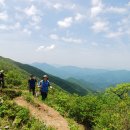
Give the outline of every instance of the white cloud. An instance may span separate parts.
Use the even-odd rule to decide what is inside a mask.
[[[106,21],[98,21],[94,23],[92,27],[92,29],[95,30],[93,31],[98,33],[99,32],[103,32],[108,30],[109,29],[108,26],[109,23]]]
[[[75,4],[73,4],[68,7],[68,8],[72,9],[72,10],[77,8],[77,5]]]
[[[13,25],[9,25],[1,24],[0,26],[0,30],[8,30],[6,31],[11,30],[15,30],[20,28],[21,26],[19,22],[18,22]]]
[[[5,12],[1,12],[0,15],[0,20],[7,20],[8,18],[8,14]]]
[[[42,19],[40,16],[36,15],[34,15],[33,17],[32,15],[31,21],[29,23],[30,25],[37,26],[41,23]]]
[[[35,5],[31,5],[30,7],[24,9],[24,13],[28,16],[30,17],[26,19],[28,22],[28,26],[29,26],[34,29],[39,30],[40,30],[41,27],[40,26],[42,19],[41,15],[42,15]],[[25,29],[25,33],[26,32],[29,34],[31,34],[31,32]]]
[[[68,28],[72,26],[76,21],[82,21],[85,17],[86,16],[80,13],[77,13],[76,15],[72,17],[68,17],[64,18],[65,19],[57,22],[57,23],[59,27],[64,28]]]
[[[57,3],[53,5],[54,8],[58,10],[62,8],[63,7],[61,3]]]
[[[36,51],[40,51],[44,49],[46,47],[44,46],[39,46],[36,50]]]
[[[79,13],[78,12],[74,18],[76,21],[80,21],[84,19],[85,17],[86,16]]]
[[[64,28],[66,28],[71,27],[71,26],[73,22],[73,17],[69,17],[65,18],[65,19],[61,21],[57,21],[59,22],[57,23],[59,27]]]
[[[76,8],[76,4],[65,2],[61,2],[60,0],[60,3],[54,3],[56,2],[52,3],[54,2],[51,3],[51,2],[48,4],[50,8],[53,8],[57,10],[61,10],[65,9],[70,10],[74,10]]]
[[[5,25],[0,25],[0,30],[8,30],[8,27]]]
[[[22,30],[24,31],[23,32],[29,35],[33,34],[32,33],[31,31],[26,28]]]
[[[85,41],[79,38],[65,37],[61,37],[56,34],[52,34],[49,36],[52,40],[56,40],[68,43],[80,44],[84,42]]]
[[[119,35],[126,35],[124,34],[129,35],[130,34],[129,31],[130,33],[129,26],[130,28],[130,24],[129,20],[130,22],[130,17],[128,16],[124,18],[116,24],[119,26],[117,32],[114,33],[117,33]]]
[[[94,6],[98,6],[96,5],[102,4],[102,0],[92,0],[92,5]]]
[[[102,7],[100,6],[94,6],[96,7],[92,7],[91,10],[91,17],[95,17],[102,12]]]
[[[0,0],[0,5],[4,5],[3,6],[5,5],[5,0]]]
[[[106,9],[107,12],[118,13],[119,13],[119,14],[127,12],[127,9],[126,8],[116,7],[112,7],[112,6]]]
[[[32,18],[33,22],[38,23],[42,22],[41,21],[41,17],[39,16],[33,16]]]
[[[18,22],[14,24],[13,29],[19,29],[21,26],[22,25]]]
[[[130,6],[130,0],[127,5]]]
[[[50,51],[54,49],[55,47],[55,45],[53,44],[49,46],[46,46],[46,47],[42,45],[43,46],[39,46],[36,50],[37,52],[42,51]]]
[[[54,49],[55,47],[54,43],[53,45],[48,46],[44,49],[48,51],[49,51]]]
[[[114,7],[112,6],[108,7],[103,4],[102,0],[92,0],[91,15],[92,18],[94,18],[101,14],[102,13],[107,13],[108,12],[121,14],[127,12],[127,8],[123,7]]]
[[[63,40],[65,42],[71,43],[80,44],[84,42],[80,39],[78,39],[74,38],[76,39],[69,37],[62,37],[61,40]]]
[[[111,38],[118,38],[123,35],[123,32],[119,31],[117,32],[111,32],[106,35],[106,37]]]
[[[73,2],[69,1],[57,0],[42,0],[42,1],[47,8],[51,9],[55,9],[59,11],[60,9],[60,11],[65,10],[77,11],[77,5]]]
[[[31,7],[27,8],[26,7],[24,11],[26,15],[31,16],[36,15],[38,11],[36,7],[37,6],[31,5]]]
[[[41,26],[37,25],[36,25],[33,27],[37,30],[40,30],[41,28]]]
[[[51,34],[49,37],[53,40],[59,40],[59,36],[55,34]]]
[[[98,16],[103,10],[104,5],[102,4],[102,0],[92,0],[91,14],[91,16],[92,18]]]

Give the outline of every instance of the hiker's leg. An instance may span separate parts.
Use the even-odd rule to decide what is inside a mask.
[[[42,100],[44,100],[44,95],[42,91],[41,92]]]
[[[45,94],[45,100],[47,97],[48,93],[46,91]]]
[[[45,100],[45,94],[46,93],[42,92],[42,100]]]
[[[29,91],[31,94],[31,87],[29,85]]]
[[[34,88],[30,87],[30,93],[33,95],[35,95],[35,91]]]
[[[1,79],[0,81],[0,88],[1,86]]]
[[[2,86],[4,89],[5,85],[4,80],[2,80]]]
[[[43,95],[43,96],[44,101],[47,97],[47,92],[44,92]]]
[[[0,88],[2,88],[2,81],[0,79]]]
[[[4,80],[0,80],[0,87],[3,88],[4,88]]]
[[[35,88],[32,88],[33,94],[35,97]]]
[[[42,100],[45,100],[46,99],[46,95],[45,92],[41,92],[42,98]]]

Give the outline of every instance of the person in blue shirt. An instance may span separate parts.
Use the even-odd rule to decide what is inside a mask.
[[[28,81],[29,91],[31,94],[31,91],[34,96],[35,94],[35,90],[37,81],[35,77],[32,75],[31,75],[29,80]]]
[[[41,80],[39,85],[40,87],[41,94],[42,98],[42,100],[45,100],[47,97],[48,93],[48,89],[50,86],[49,79],[48,81],[48,77],[49,76],[45,75],[43,76],[43,80]]]

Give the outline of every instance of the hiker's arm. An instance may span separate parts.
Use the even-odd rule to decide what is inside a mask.
[[[30,89],[30,80],[28,80],[28,88],[26,89]]]
[[[41,88],[42,82],[41,80],[38,84],[38,87]]]
[[[49,81],[48,84],[49,88],[51,86]]]

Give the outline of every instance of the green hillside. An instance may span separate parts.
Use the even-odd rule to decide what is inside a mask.
[[[10,87],[19,86],[23,85],[22,86],[26,85],[26,81],[29,75],[29,73],[20,68],[15,64],[14,63],[12,60],[1,57],[0,58],[0,70],[3,69],[5,73],[6,78],[5,76],[6,82],[6,86],[8,85]]]
[[[24,64],[17,62],[13,61],[13,60],[1,57],[0,58],[0,69],[1,69],[5,70],[5,73],[7,73],[6,78],[8,80],[6,80],[8,84],[13,84],[13,86],[17,86],[22,84],[23,85],[23,81],[25,86],[26,80],[27,80],[29,75],[32,74],[39,78],[40,80],[41,78],[44,74],[50,75],[49,76],[49,80],[54,83],[61,87],[64,90],[70,93],[75,93],[81,95],[85,95],[89,92],[87,90],[78,85],[65,80],[59,78],[48,74],[46,72],[42,71],[41,70],[26,64]]]
[[[68,81],[75,84],[79,85],[83,88],[90,92],[96,92],[95,89],[94,90],[92,86],[94,85],[92,84],[87,82],[81,79],[77,80],[79,79],[72,78],[68,78],[67,81]]]
[[[80,130],[75,126],[71,120],[72,119],[79,123],[85,125],[86,129],[95,130],[130,130],[130,94],[129,96],[130,90],[130,83],[123,83],[125,84],[120,84],[112,87],[108,89],[101,93],[95,93],[97,94],[92,93],[85,96],[80,96],[75,94],[71,94],[65,91],[60,88],[58,88],[56,84],[54,84],[54,88],[49,91],[49,94],[47,99],[44,103],[58,111],[62,115],[69,120],[70,130]],[[26,92],[24,88],[25,88],[26,84],[26,80],[31,73],[36,75],[40,78],[44,72],[34,67],[15,62],[9,59],[1,58],[0,59],[0,68],[5,70],[7,85],[12,87],[11,90],[3,89],[0,93],[0,128],[4,129],[7,127],[14,130],[20,130],[18,129],[27,130],[53,130],[46,127],[44,123],[42,123],[35,119],[33,119],[29,113],[29,110],[18,106],[13,101],[14,97],[20,96],[24,97],[27,101],[37,107],[36,98]],[[54,81],[54,83],[58,82],[61,79],[50,75],[50,80]],[[21,86],[24,90],[20,89],[15,90],[13,86]],[[37,100],[41,102],[41,97],[38,97]],[[63,83],[67,82],[63,80]]]
[[[106,90],[105,92],[96,94],[90,94],[82,97],[80,96],[73,95],[69,95],[66,93],[58,91],[59,90],[52,91],[48,98],[48,100],[46,102],[47,104],[53,107],[63,115],[69,117],[69,118],[73,118],[78,122],[87,126],[87,129],[90,128],[90,130],[129,130],[130,128],[130,97],[128,94],[130,91],[130,84],[126,83],[127,84],[120,84],[112,87]]]

